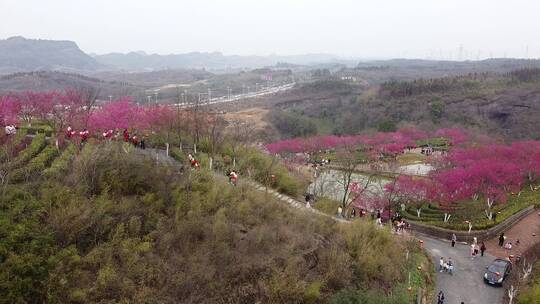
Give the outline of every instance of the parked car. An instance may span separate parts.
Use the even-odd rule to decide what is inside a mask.
[[[499,259],[495,259],[490,265],[486,267],[486,270],[484,276],[484,281],[489,284],[497,286],[502,286],[503,282],[509,274],[512,268],[512,264],[509,260]]]

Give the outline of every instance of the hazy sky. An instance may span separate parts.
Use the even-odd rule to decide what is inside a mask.
[[[0,38],[18,35],[33,38],[73,40],[86,52],[102,53],[141,50],[151,53],[180,53],[194,51],[220,51],[226,54],[272,54],[331,53],[344,56],[385,58],[389,57],[444,58],[457,59],[461,58],[510,57],[540,57],[540,0],[331,0],[327,1],[313,0],[132,0],[0,0]]]

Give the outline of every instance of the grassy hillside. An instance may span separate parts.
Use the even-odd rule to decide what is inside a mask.
[[[178,168],[168,167],[134,151],[127,153],[118,145],[107,143],[99,145],[88,144],[80,151],[72,146],[49,157],[42,157],[48,147],[38,154],[22,151],[17,153],[36,156],[22,166],[43,164],[45,174],[33,175],[1,185],[0,202],[0,303],[151,303],[382,303],[403,303],[409,295],[405,279],[409,270],[413,272],[412,286],[423,286],[431,280],[429,273],[416,270],[419,264],[428,269],[427,260],[413,243],[395,239],[386,229],[377,229],[372,223],[362,222],[346,225],[291,209],[247,187],[232,187],[206,170],[178,172]],[[411,258],[405,262],[405,250],[411,251]]]

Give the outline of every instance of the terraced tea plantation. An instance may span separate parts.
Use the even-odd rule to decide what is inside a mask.
[[[44,133],[40,133],[31,138],[24,132],[19,132],[11,141],[2,147],[1,158],[2,162],[0,166],[0,170],[3,174],[4,180],[10,183],[18,183],[32,180],[44,175],[52,176],[67,169],[77,150],[76,146],[70,143],[66,147],[58,149],[54,144],[47,140]]]

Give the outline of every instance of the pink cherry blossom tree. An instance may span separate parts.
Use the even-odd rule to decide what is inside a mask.
[[[89,125],[92,130],[97,130],[102,131],[106,130],[138,128],[147,128],[149,125],[149,115],[140,107],[133,103],[129,97],[123,97],[115,101],[107,103],[97,110],[92,113],[89,118]]]
[[[0,96],[0,125],[4,126],[12,124],[18,124],[18,115],[20,111],[21,107],[20,102],[15,98],[12,95]]]

